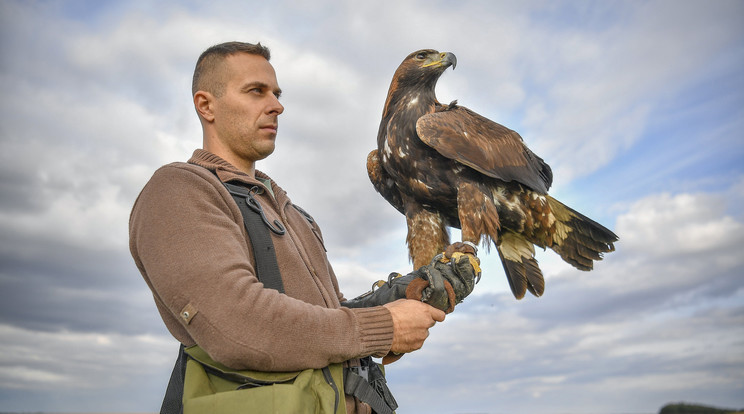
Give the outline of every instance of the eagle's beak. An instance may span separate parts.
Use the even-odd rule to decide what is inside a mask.
[[[434,60],[422,66],[425,67],[433,66],[442,67],[445,69],[452,65],[453,71],[456,66],[457,62],[456,56],[452,53],[448,52],[440,52],[438,60]]]
[[[457,62],[456,56],[452,53],[448,52],[443,52],[442,62],[443,66],[447,67],[451,65],[452,69],[454,70],[456,66]]]

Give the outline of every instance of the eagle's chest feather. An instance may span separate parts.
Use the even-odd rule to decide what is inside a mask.
[[[432,199],[439,199],[444,202],[456,199],[456,193],[457,171],[462,169],[455,162],[443,156],[420,140],[416,132],[416,120],[428,111],[417,110],[406,104],[406,110],[397,111],[386,125],[384,138],[381,142],[380,153],[383,165],[385,169],[395,181],[400,191],[420,201],[432,201]]]

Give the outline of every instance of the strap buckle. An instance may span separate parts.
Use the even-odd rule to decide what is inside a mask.
[[[347,368],[350,370],[361,377],[362,378],[366,381],[369,382],[369,368],[366,366],[355,366]]]

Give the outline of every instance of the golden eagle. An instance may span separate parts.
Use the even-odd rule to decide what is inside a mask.
[[[407,241],[414,268],[427,264],[449,244],[448,226],[462,229],[462,241],[496,245],[514,296],[520,300],[528,290],[537,297],[544,293],[544,279],[534,255],[534,245],[551,248],[567,262],[580,270],[592,270],[594,260],[601,260],[603,253],[613,251],[618,237],[608,229],[547,195],[552,182],[552,169],[525,145],[519,134],[453,102],[445,106],[436,99],[435,86],[440,76],[448,67],[457,65],[455,54],[421,49],[406,57],[394,74],[385,104],[377,138],[378,147],[369,154],[367,161],[368,174],[377,191],[406,218],[408,229]]]

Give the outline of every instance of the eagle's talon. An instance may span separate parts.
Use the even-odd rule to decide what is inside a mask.
[[[432,259],[431,264],[433,264],[439,261],[440,261],[443,263],[448,263],[449,261],[449,259],[445,257],[444,253],[439,253]]]
[[[478,247],[472,242],[468,241],[463,241],[462,243],[469,246],[473,248],[474,252],[474,255],[477,255],[478,251]]]

